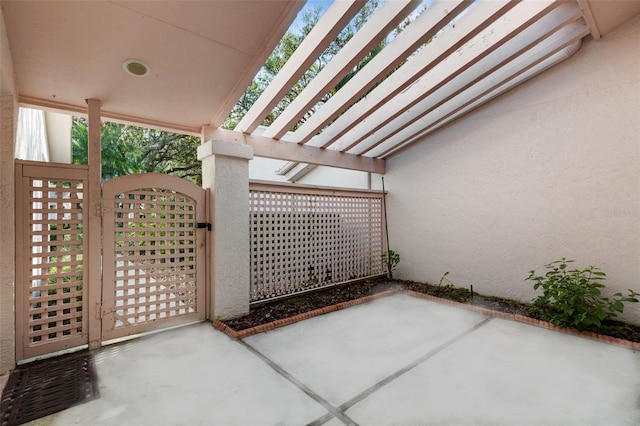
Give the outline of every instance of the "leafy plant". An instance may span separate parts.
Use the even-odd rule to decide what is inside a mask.
[[[560,326],[574,327],[580,329],[598,329],[602,327],[602,322],[623,312],[625,302],[638,302],[636,296],[640,295],[631,289],[626,296],[619,292],[614,294],[612,298],[603,296],[601,290],[606,287],[602,282],[606,279],[606,274],[593,266],[582,269],[568,269],[569,264],[575,261],[562,258],[561,260],[552,262],[546,265],[547,271],[543,276],[536,275],[533,269],[526,279],[534,282],[534,291],[542,287],[543,294],[533,300],[532,313],[547,321]]]
[[[392,278],[392,274],[396,269],[400,261],[400,254],[392,249],[388,249],[387,252],[382,254],[382,260],[387,264],[387,268],[389,276],[389,278]]]
[[[441,286],[444,280],[445,282],[446,280],[448,286],[454,286],[453,282],[446,278],[449,273],[449,271],[446,271],[441,278],[439,282],[438,286]]]

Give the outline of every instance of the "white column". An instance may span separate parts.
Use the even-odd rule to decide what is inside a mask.
[[[211,198],[210,221],[213,225],[210,242],[211,280],[208,290],[211,297],[211,318],[226,319],[241,316],[249,312],[250,289],[249,244],[249,184],[248,163],[253,157],[253,148],[247,145],[216,140],[209,140],[198,148],[198,159],[202,161],[203,187],[211,189]]]
[[[18,108],[13,95],[1,95],[0,100],[0,375],[4,375],[15,367],[15,316],[14,312],[15,300],[15,187],[14,165],[15,133]]]

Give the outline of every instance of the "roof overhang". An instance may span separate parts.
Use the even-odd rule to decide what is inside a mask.
[[[198,134],[203,125],[219,126],[226,118],[232,108],[295,18],[304,3],[296,0],[263,1],[258,0],[212,1],[24,1],[2,0],[1,5],[7,30],[20,102],[29,105],[86,114],[85,98],[101,99],[102,115],[110,119]],[[149,64],[150,74],[143,78],[128,75],[123,69],[123,61],[134,58]]]

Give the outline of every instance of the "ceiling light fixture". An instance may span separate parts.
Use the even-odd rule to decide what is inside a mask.
[[[129,74],[138,77],[143,77],[147,76],[150,72],[150,67],[143,62],[139,60],[135,59],[129,59],[123,62],[123,69]]]

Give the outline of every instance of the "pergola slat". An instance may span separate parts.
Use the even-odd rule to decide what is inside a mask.
[[[256,156],[281,159],[296,162],[366,171],[384,170],[384,163],[366,163],[360,159],[383,160],[422,140],[430,133],[485,102],[567,57],[580,39],[594,31],[585,1],[545,0],[433,0],[424,10],[337,92],[329,96],[330,90],[406,17],[421,3],[415,0],[386,1],[346,45],[269,127],[260,127],[259,123],[305,71],[303,63],[322,53],[305,47],[304,59],[297,59],[274,80],[275,85],[267,90],[232,133],[215,133],[219,138],[251,145]],[[337,23],[317,32],[339,32]],[[303,122],[296,131],[288,131],[304,117]],[[348,8],[343,4],[344,14]]]
[[[355,66],[392,30],[421,3],[415,0],[395,0],[384,3],[368,21],[338,53],[332,60],[295,99],[265,131],[262,136],[279,139],[288,132],[296,122]]]
[[[471,4],[472,0],[441,0],[433,4],[364,67],[358,74],[357,78],[353,78],[333,96],[301,126],[294,133],[290,140],[297,143],[306,143],[326,124],[336,117],[371,88],[388,73],[403,61],[421,45],[433,37],[436,33],[444,28],[454,18]],[[315,141],[309,145],[324,147],[321,143]]]
[[[370,93],[367,98],[355,105],[337,119],[313,141],[313,145],[320,146],[328,146],[344,135],[354,142],[359,138],[363,137],[367,130],[380,123],[370,119],[370,114],[379,109],[387,111],[386,104],[396,96],[404,94],[412,95],[417,90],[410,85],[423,75],[443,61],[479,33],[505,14],[520,2],[506,0],[501,1],[481,2],[477,4],[456,22],[454,27],[449,28],[431,42],[428,46],[413,57],[401,68],[383,82]],[[394,109],[393,116],[407,109]],[[453,73],[459,70],[449,67]],[[546,1],[543,5],[547,6],[550,1]]]
[[[420,79],[413,85],[411,90],[401,93],[372,113],[364,122],[360,123],[339,142],[335,144],[335,149],[347,151],[357,145],[357,153],[360,154],[377,143],[360,144],[369,136],[391,123],[395,124],[404,120],[407,116],[406,112],[470,68],[513,39],[528,27],[540,19],[541,15],[547,13],[562,3],[551,0],[545,2],[541,1],[521,3],[518,8],[513,10],[511,18],[499,26],[490,26],[481,32],[444,61],[440,61],[429,73]],[[490,62],[499,64],[503,59],[497,58]],[[378,144],[383,140],[378,137]],[[492,68],[487,63],[486,68]]]
[[[529,55],[524,63],[510,68],[506,73],[507,77],[501,76],[492,80],[486,84],[470,89],[468,95],[453,102],[445,108],[434,110],[419,121],[419,125],[409,126],[397,135],[381,144],[374,150],[367,153],[368,156],[377,157],[387,157],[398,153],[420,140],[428,134],[459,117],[467,112],[533,76],[554,64],[553,57],[557,55],[589,34],[589,29],[583,20],[571,24],[562,29],[558,34],[548,40],[545,47]]]
[[[249,133],[254,131],[275,106],[326,48],[338,35],[363,6],[367,0],[335,1],[296,50],[276,76],[233,130]]]
[[[425,98],[404,114],[388,124],[349,151],[351,153],[368,154],[379,144],[383,143],[388,147],[396,143],[400,143],[396,137],[400,133],[405,134],[403,130],[420,120],[418,127],[424,128],[425,124],[423,117],[435,110],[449,110],[450,106],[449,102],[458,102],[457,96],[466,97],[480,85],[484,85],[489,80],[496,84],[495,79],[507,79],[513,72],[509,74],[505,73],[505,69],[515,69],[526,66],[526,53],[537,46],[542,47],[545,41],[566,25],[577,20],[582,16],[580,11],[573,3],[565,3],[539,20],[494,52],[478,62],[471,68],[457,76],[448,84],[440,88],[430,96]]]

